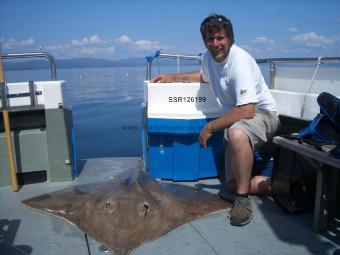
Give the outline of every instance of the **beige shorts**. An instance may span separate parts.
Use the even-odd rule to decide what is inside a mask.
[[[246,133],[249,138],[251,144],[254,151],[258,149],[258,147],[267,142],[271,140],[277,131],[280,125],[278,114],[275,112],[269,111],[264,109],[260,109],[256,108],[255,114],[254,118],[250,119],[243,119],[233,124],[230,128],[234,128],[241,129],[245,133]],[[224,137],[226,141],[225,154],[225,168],[226,180],[227,182],[234,179],[234,175],[230,168],[229,164],[228,155],[229,155],[227,141],[228,143],[228,128],[225,131]]]

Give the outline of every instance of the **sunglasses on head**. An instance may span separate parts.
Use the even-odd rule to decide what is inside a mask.
[[[225,17],[221,15],[212,15],[214,16],[210,16],[203,21],[202,25],[207,24],[205,23],[218,22],[228,22],[228,19]]]

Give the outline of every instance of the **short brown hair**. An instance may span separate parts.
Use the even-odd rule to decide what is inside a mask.
[[[230,20],[224,16],[223,15],[215,14],[211,14],[211,15],[204,19],[202,23],[201,24],[200,31],[203,39],[205,42],[205,35],[208,33],[216,32],[217,31],[224,30],[232,45],[234,42],[234,36],[232,24]]]

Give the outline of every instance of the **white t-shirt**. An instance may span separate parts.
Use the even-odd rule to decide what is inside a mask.
[[[203,55],[201,74],[204,81],[210,83],[213,91],[224,112],[229,112],[236,106],[242,105],[250,103],[255,103],[258,108],[264,109],[277,112],[277,108],[274,100],[270,93],[267,85],[265,82],[259,67],[254,59],[245,51],[234,44],[230,49],[228,57],[222,63],[217,63],[212,57],[208,50]]]

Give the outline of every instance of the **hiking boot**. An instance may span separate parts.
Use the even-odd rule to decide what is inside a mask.
[[[236,226],[243,226],[247,224],[251,221],[252,217],[252,203],[250,198],[249,197],[245,197],[239,196],[236,195],[230,213],[230,224]]]

